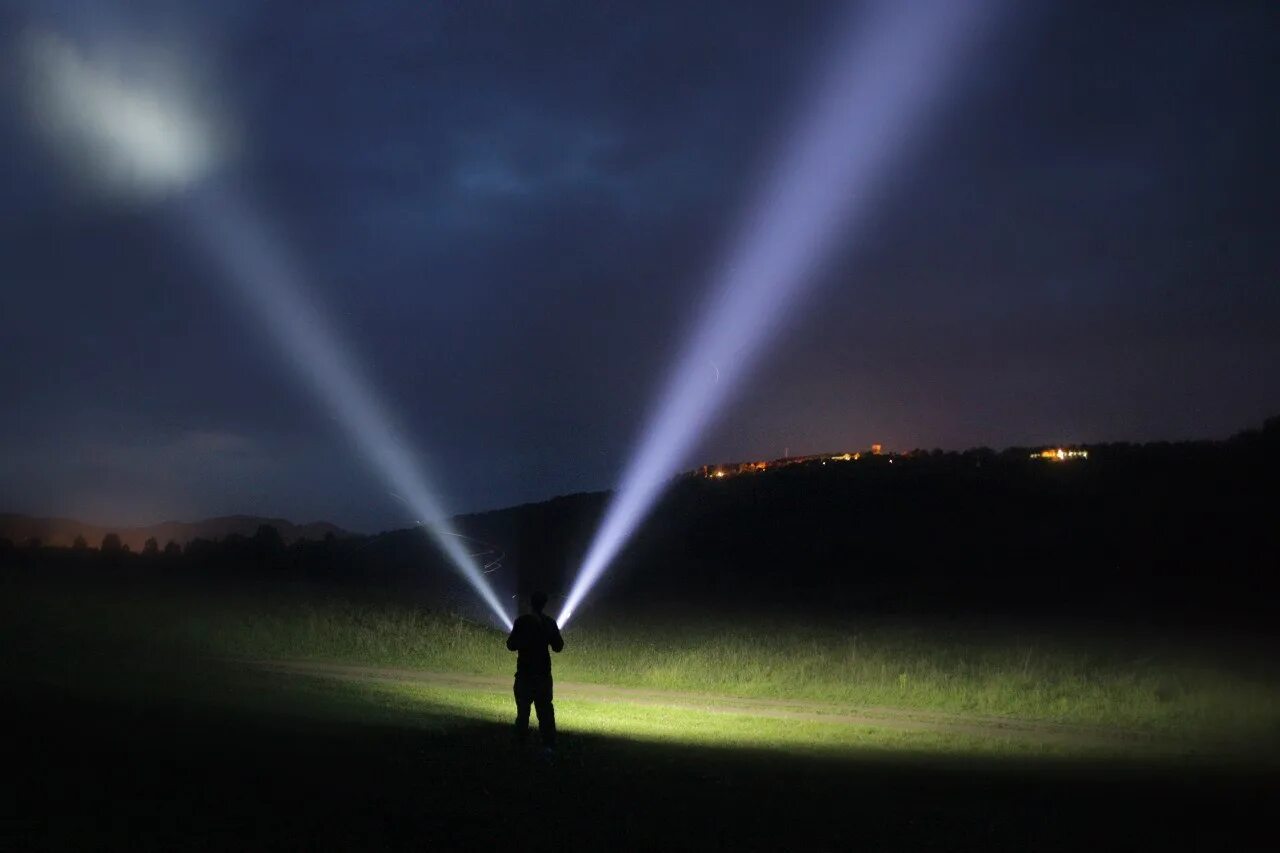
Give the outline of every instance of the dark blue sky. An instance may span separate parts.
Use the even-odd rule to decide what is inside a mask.
[[[463,512],[613,485],[675,347],[782,128],[831,12],[821,3],[131,3],[91,2],[5,6],[0,31],[6,43],[35,26],[82,40],[112,31],[196,46],[239,130],[239,153],[226,175],[264,210],[338,328],[435,471],[446,504]],[[910,158],[866,233],[852,234],[821,288],[786,329],[755,381],[707,437],[695,462],[863,447],[875,441],[896,448],[1224,436],[1280,411],[1280,172],[1273,161],[1280,146],[1280,22],[1274,3],[1074,3],[1027,5],[992,39]],[[27,125],[20,75],[6,65],[0,113],[0,281],[4,306],[0,337],[0,510],[76,515],[118,523],[241,512],[327,519],[362,530],[403,525],[403,512],[219,282],[174,234],[163,205],[105,203],[73,190]]]

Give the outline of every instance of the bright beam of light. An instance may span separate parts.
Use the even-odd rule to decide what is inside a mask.
[[[54,35],[29,37],[26,54],[43,125],[60,142],[80,153],[81,167],[99,181],[124,184],[150,194],[183,193],[177,201],[189,233],[222,267],[224,277],[265,324],[282,351],[343,428],[378,475],[409,504],[420,523],[502,624],[510,628],[511,620],[477,564],[451,528],[443,508],[427,486],[421,467],[378,399],[314,304],[308,301],[302,280],[268,231],[237,199],[204,184],[213,159],[207,127],[185,101],[154,81],[126,78],[110,67],[96,65]]]
[[[509,628],[512,622],[480,568],[449,523],[447,514],[428,487],[422,469],[366,380],[359,373],[352,358],[344,353],[317,307],[307,299],[294,265],[288,262],[267,230],[246,208],[229,195],[210,190],[180,200],[191,227],[189,231],[223,268],[224,279],[232,284],[249,307],[265,322],[273,339],[354,442],[373,469],[412,509],[418,521],[502,624]]]
[[[837,238],[849,241],[864,227],[883,182],[896,164],[990,17],[997,0],[880,0],[839,30],[827,65],[822,70],[784,154],[757,197],[713,283],[710,297],[678,360],[575,579],[558,620],[562,628],[642,520],[716,414],[733,395],[761,355],[782,318],[812,282]]]

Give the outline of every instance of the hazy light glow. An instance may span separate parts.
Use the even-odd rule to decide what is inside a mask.
[[[55,36],[30,37],[27,50],[37,101],[48,101],[41,106],[42,123],[56,141],[79,153],[84,162],[75,164],[99,180],[153,193],[183,193],[176,199],[186,231],[221,265],[226,280],[265,323],[272,337],[381,479],[411,507],[417,519],[503,626],[512,622],[477,564],[453,530],[436,496],[430,491],[420,465],[389,416],[307,293],[297,271],[266,227],[237,198],[202,181],[213,161],[207,125],[185,100],[169,97],[160,82],[120,77],[109,67],[97,67]]]
[[[226,134],[208,116],[209,110],[193,107],[195,97],[189,87],[184,91],[182,69],[174,62],[156,54],[144,62],[135,56],[135,63],[150,66],[147,74],[128,73],[123,62],[90,57],[65,40],[53,34],[32,32],[23,39],[21,50],[29,80],[28,92],[34,118],[60,147],[69,164],[100,190],[123,195],[154,196],[185,187],[209,173],[220,155]]]
[[[713,281],[710,297],[677,360],[566,599],[558,621],[563,626],[635,530],[719,410],[731,399],[759,358],[784,316],[815,278],[836,239],[854,240],[872,212],[876,195],[953,77],[998,0],[884,0],[873,3],[839,29],[783,155],[762,187]]]

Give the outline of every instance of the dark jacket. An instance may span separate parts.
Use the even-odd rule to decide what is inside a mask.
[[[564,642],[556,622],[546,614],[528,613],[518,617],[508,638],[506,645],[508,650],[518,652],[517,663],[517,675],[551,676],[551,662],[548,647],[558,653],[564,648]]]

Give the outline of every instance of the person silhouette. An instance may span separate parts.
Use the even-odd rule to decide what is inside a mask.
[[[555,620],[542,612],[547,600],[547,594],[534,591],[529,597],[530,611],[518,617],[506,642],[507,650],[517,652],[517,668],[514,681],[514,694],[517,711],[515,730],[517,740],[523,742],[527,737],[531,704],[536,710],[540,737],[545,748],[549,751],[554,749],[556,737],[550,653],[548,647],[557,654],[563,650],[564,642]]]

